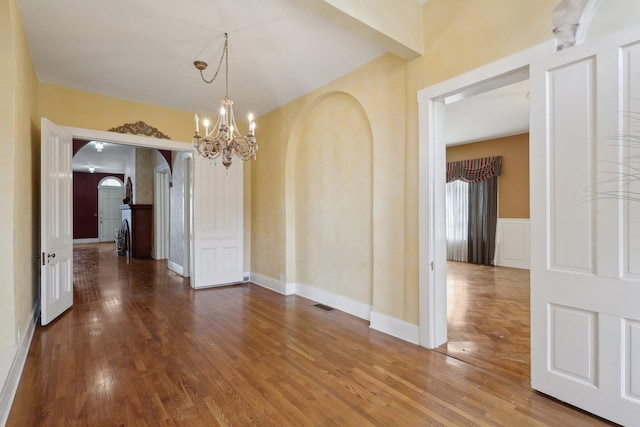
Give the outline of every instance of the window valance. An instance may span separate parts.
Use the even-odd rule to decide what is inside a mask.
[[[490,157],[468,160],[452,162],[447,162],[446,178],[446,182],[451,182],[457,180],[461,180],[465,182],[473,183],[482,181],[501,175],[501,156],[497,156],[495,157]]]

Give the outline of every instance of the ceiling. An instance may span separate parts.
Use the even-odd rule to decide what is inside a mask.
[[[97,2],[81,0],[36,1],[18,0],[33,62],[39,80],[128,100],[207,114],[216,112],[225,89],[223,71],[212,85],[204,84],[193,64],[196,59],[210,63],[204,77],[212,78],[221,55],[225,32],[229,33],[229,94],[239,118],[251,112],[258,117],[353,70],[386,52],[379,40],[364,31],[359,31],[330,15],[310,8],[314,1],[292,0],[193,0],[186,2],[175,0],[114,0]],[[489,96],[469,98],[447,107],[449,136],[457,141],[476,140],[520,132],[512,129],[516,119],[515,113],[523,109],[509,106],[508,100],[517,99],[521,102],[527,91],[516,94],[514,88],[511,94],[501,93],[502,102],[487,109],[482,103],[496,101]],[[517,122],[527,121],[524,131],[528,129],[528,103],[526,114],[519,116]]]
[[[72,166],[73,171],[88,172],[90,166],[94,167],[96,173],[116,173],[125,174],[126,159],[130,159],[135,148],[131,146],[124,145],[106,142],[101,142],[103,146],[102,152],[97,152],[95,143],[97,141],[91,141],[82,147],[73,157]]]

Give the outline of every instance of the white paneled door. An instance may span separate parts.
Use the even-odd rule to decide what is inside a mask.
[[[72,210],[72,137],[66,130],[43,118],[41,124],[41,267],[41,323],[45,326],[73,305],[73,255]]]
[[[122,212],[119,206],[122,204],[124,196],[122,187],[117,188],[101,187],[98,190],[98,236],[100,242],[111,242],[115,241],[116,231],[120,229],[122,221]]]
[[[219,159],[217,162],[208,160],[196,155],[194,159],[194,227],[193,231],[194,247],[194,272],[191,283],[193,288],[209,287],[241,282],[244,280],[243,229],[243,163],[237,158],[227,170]]]
[[[535,389],[623,425],[640,425],[640,201],[640,179],[634,157],[640,155],[638,119],[640,108],[640,27],[599,40],[597,45],[583,45],[566,50],[531,64],[531,240],[531,291],[532,385]]]

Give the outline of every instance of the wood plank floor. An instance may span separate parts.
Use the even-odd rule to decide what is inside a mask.
[[[509,364],[502,359],[484,362],[480,351],[475,358],[466,360],[460,353],[472,353],[470,339],[483,329],[465,330],[448,346],[433,352],[369,329],[367,322],[336,310],[324,311],[305,298],[293,296],[286,297],[250,284],[194,291],[185,280],[166,269],[166,262],[117,258],[113,253],[113,245],[79,245],[75,251],[75,303],[72,309],[50,325],[36,329],[21,382],[8,421],[8,426],[140,426],[174,425],[197,426],[233,425],[296,426],[415,426],[419,425],[472,426],[529,426],[608,425],[601,420],[532,391],[520,372],[512,372],[513,366],[528,365],[526,359]],[[505,337],[494,340],[495,349],[508,340],[505,327],[498,332]],[[457,314],[451,319],[462,322],[469,315]],[[521,342],[513,343],[520,358]]]

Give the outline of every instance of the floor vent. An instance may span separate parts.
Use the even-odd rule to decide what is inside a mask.
[[[313,305],[316,307],[322,309],[326,311],[330,311],[334,309],[333,308],[329,306],[320,303]]]

